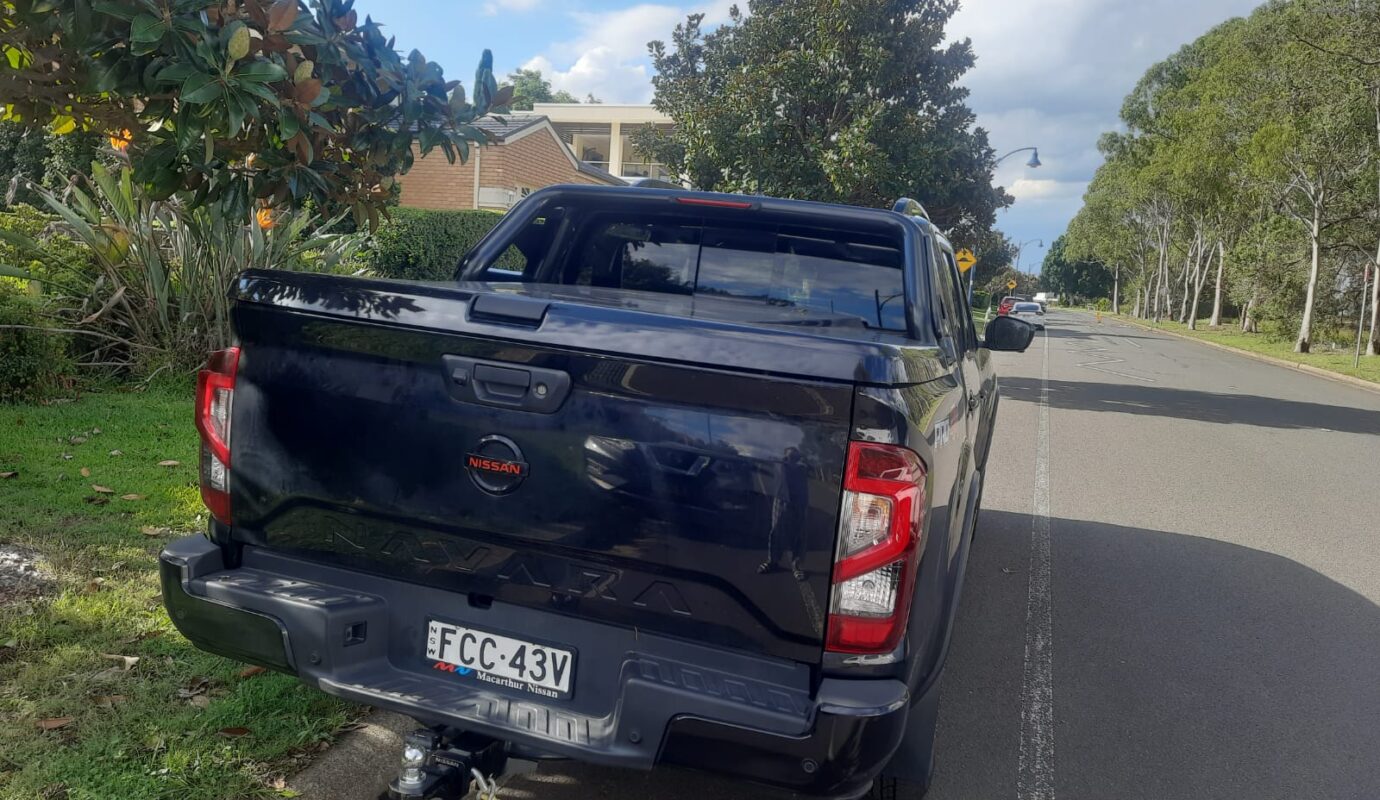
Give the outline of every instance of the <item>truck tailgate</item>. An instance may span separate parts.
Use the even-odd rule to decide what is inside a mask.
[[[347,291],[309,277],[267,278],[243,279],[234,313],[241,349],[232,424],[234,536],[246,544],[452,591],[479,605],[497,601],[804,662],[820,660],[853,393],[852,382],[791,377],[718,358],[706,365],[664,360],[650,344],[643,354],[626,335],[604,352],[599,337],[573,323],[580,309],[564,302],[547,303],[537,319],[476,320],[473,292],[430,287],[416,295],[394,294],[366,281]],[[628,315],[644,328],[658,324],[651,314]]]

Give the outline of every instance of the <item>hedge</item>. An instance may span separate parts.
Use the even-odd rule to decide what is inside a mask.
[[[61,392],[71,380],[71,363],[66,353],[66,336],[35,330],[50,323],[39,315],[38,302],[17,289],[10,283],[0,282],[0,403],[35,402],[44,400]]]
[[[451,280],[461,258],[481,240],[502,218],[501,214],[480,210],[441,211],[399,207],[389,211],[389,218],[380,225],[364,258],[366,266],[375,274],[382,277],[417,280]],[[506,263],[520,257],[514,250],[499,260]]]

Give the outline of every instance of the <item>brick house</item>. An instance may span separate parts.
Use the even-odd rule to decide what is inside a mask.
[[[400,178],[402,206],[438,210],[479,209],[506,210],[532,190],[555,184],[570,183],[625,185],[625,181],[596,166],[577,159],[544,115],[513,115],[505,118],[504,123],[494,119],[479,120],[475,125],[490,134],[491,144],[471,149],[467,162],[450,164],[438,148],[425,158],[417,157],[410,172]]]

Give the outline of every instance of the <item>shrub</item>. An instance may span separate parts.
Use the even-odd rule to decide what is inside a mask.
[[[37,302],[9,284],[0,283],[0,402],[33,402],[45,399],[60,391],[69,381],[71,366],[66,354],[66,337],[22,326],[43,327],[48,324],[40,315]]]
[[[265,209],[259,221],[241,221],[210,206],[189,207],[181,197],[154,201],[134,184],[129,166],[112,171],[97,162],[90,177],[61,198],[43,187],[29,186],[59,219],[62,232],[85,247],[90,259],[82,269],[65,269],[56,243],[61,237],[0,231],[0,239],[13,248],[27,268],[0,263],[0,274],[44,281],[46,302],[43,312],[59,326],[80,333],[80,364],[149,373],[169,367],[176,371],[195,369],[210,351],[230,343],[227,288],[235,275],[248,267],[329,269],[352,253],[361,237],[319,233],[328,223],[301,212],[272,213]]]
[[[503,217],[497,213],[479,210],[439,211],[397,207],[390,212],[391,219],[382,222],[365,257],[365,264],[374,274],[383,277],[417,280],[451,280],[460,259],[482,239]],[[518,256],[515,251],[501,258],[499,266]]]
[[[25,204],[16,204],[7,211],[0,213],[0,266],[7,266],[25,274],[26,278],[20,279],[0,277],[0,282],[9,281],[23,289],[29,278],[39,281],[42,288],[51,292],[71,283],[81,275],[90,273],[93,267],[91,250],[60,232],[62,227],[58,217]],[[41,253],[35,254],[27,246],[31,241],[40,244]]]

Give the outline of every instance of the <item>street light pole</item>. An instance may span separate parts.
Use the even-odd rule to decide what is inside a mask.
[[[1037,168],[1042,166],[1038,153],[1038,148],[1033,146],[1020,148],[1007,153],[996,159],[993,164],[995,166],[1011,156],[1019,153],[1028,151],[1032,152],[1032,156],[1027,162],[1026,166],[1032,168]]]
[[[993,161],[993,168],[1006,159],[1018,153],[1029,151],[1032,155],[1025,165],[1029,168],[1037,168],[1042,166],[1038,153],[1038,147],[1032,146],[1015,149],[1001,156]],[[969,271],[969,284],[968,301],[971,308],[975,292],[975,277],[978,266],[974,265]],[[1019,265],[1019,247],[1017,253],[1017,262]]]

